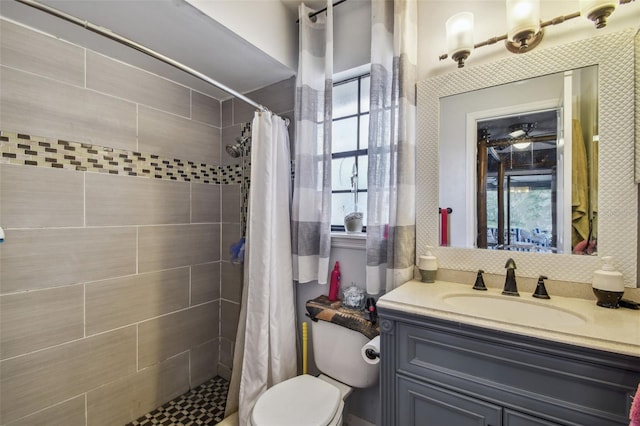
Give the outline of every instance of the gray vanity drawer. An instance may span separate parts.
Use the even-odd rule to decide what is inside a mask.
[[[394,337],[397,352],[395,369],[398,374],[414,377],[506,407],[515,407],[519,413],[525,411],[536,415],[543,414],[550,422],[570,418],[577,422],[560,422],[560,424],[603,425],[628,423],[628,395],[640,379],[638,364],[631,370],[628,359],[617,363],[615,354],[608,354],[486,329],[437,320],[420,324],[396,322]]]
[[[403,377],[398,377],[398,389],[396,393],[398,408],[397,412],[398,418],[395,424],[406,426],[440,426],[444,425],[467,426],[475,426],[479,425],[498,426],[502,424],[502,410],[499,406],[442,389],[436,386],[422,383]]]

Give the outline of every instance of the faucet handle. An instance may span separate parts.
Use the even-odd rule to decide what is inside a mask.
[[[478,270],[476,280],[473,289],[476,290],[486,291],[487,289],[484,282],[482,274],[485,272],[482,270]]]
[[[532,296],[537,298],[546,299],[550,299],[550,297],[548,293],[547,292],[544,281],[548,277],[541,275],[540,275],[538,279],[538,282],[535,290]]]
[[[506,261],[505,268],[506,269],[517,269],[515,261],[511,258],[510,258]]]

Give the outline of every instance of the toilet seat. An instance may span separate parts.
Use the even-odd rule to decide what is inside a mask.
[[[253,426],[325,426],[337,423],[336,418],[341,419],[343,403],[340,390],[325,381],[309,375],[301,375],[275,385],[260,396],[252,411],[251,422]]]

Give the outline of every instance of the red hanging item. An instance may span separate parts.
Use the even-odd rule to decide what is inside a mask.
[[[329,291],[328,298],[331,301],[337,301],[339,298],[339,289],[340,285],[341,275],[339,267],[339,263],[337,260],[335,263],[334,269],[331,274]]]
[[[443,246],[448,246],[448,237],[449,233],[448,224],[448,220],[449,208],[440,208],[440,217],[441,221],[440,232],[440,240],[441,238],[440,245]]]

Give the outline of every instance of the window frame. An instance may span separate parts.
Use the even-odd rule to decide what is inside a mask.
[[[361,128],[361,121],[363,116],[369,116],[371,111],[362,112],[362,80],[371,76],[371,72],[366,72],[333,83],[333,88],[350,82],[357,81],[357,113],[348,115],[337,118],[332,118],[332,127],[335,122],[356,118],[356,149],[349,151],[334,152],[332,146],[331,160],[343,158],[354,158],[354,162],[359,175],[360,172],[359,157],[364,156],[368,156],[368,145],[363,148],[360,144]],[[331,224],[331,232],[346,232],[344,224],[338,225]],[[334,194],[352,193],[351,189],[344,189],[334,190],[332,185],[331,192],[332,199]],[[366,189],[358,188],[357,193],[368,193],[368,184]],[[363,224],[362,233],[366,233],[366,226]]]

